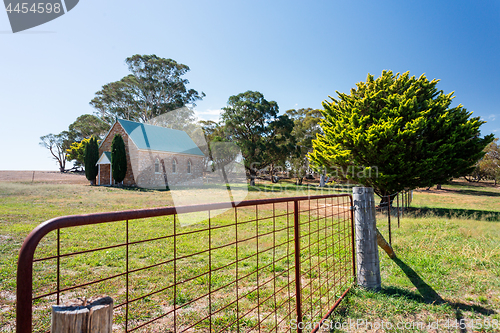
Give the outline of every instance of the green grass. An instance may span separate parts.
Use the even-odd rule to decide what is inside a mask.
[[[442,191],[416,191],[410,212],[401,219],[399,230],[397,226],[397,218],[392,217],[392,240],[397,259],[392,261],[381,249],[379,253],[381,259],[382,291],[377,293],[355,288],[341,304],[331,319],[331,323],[348,323],[360,320],[360,325],[345,329],[334,329],[330,331],[367,332],[366,322],[394,325],[385,332],[459,332],[460,319],[465,324],[467,332],[472,332],[470,325],[474,325],[474,332],[500,332],[500,217],[500,189],[486,186],[480,187],[463,183],[456,185],[444,185]],[[388,240],[387,215],[378,214],[377,224],[380,231]],[[397,323],[410,325],[402,330],[397,328]],[[424,322],[424,326],[417,325]]]
[[[13,330],[15,281],[17,253],[24,238],[37,224],[54,217],[66,215],[172,205],[171,192],[159,191],[94,187],[80,185],[63,185],[16,183],[0,183],[0,252],[0,290],[3,294],[0,300],[0,332]],[[178,324],[186,326],[207,314],[208,300],[204,299],[191,303],[201,295],[208,293],[208,282],[217,290],[212,299],[212,309],[227,308],[215,316],[212,325],[221,328],[231,323],[235,309],[231,302],[236,299],[234,279],[235,265],[224,266],[235,260],[235,246],[213,250],[211,259],[206,252],[178,260],[174,268],[174,262],[129,274],[129,299],[139,298],[165,286],[171,285],[174,280],[173,272],[175,267],[177,281],[186,281],[175,290],[171,288],[132,303],[129,307],[129,324],[134,326],[172,310],[174,305],[183,306],[182,314],[178,316]],[[242,277],[239,282],[240,296],[243,300],[240,304],[240,311],[249,310],[251,315],[241,319],[240,327],[251,327],[255,325],[255,298],[263,303],[261,311],[273,312],[274,299],[262,302],[273,294],[271,290],[285,286],[294,270],[290,270],[293,264],[285,246],[278,247],[273,251],[261,252],[257,262],[255,241],[251,240],[238,246],[239,258],[249,257],[239,262],[238,272]],[[126,249],[122,246],[101,251],[61,258],[61,288],[67,287],[119,274],[125,270]],[[125,221],[60,230],[61,254],[125,243]],[[239,239],[249,238],[259,233],[259,251],[285,242],[293,231],[284,231],[263,235],[268,232],[291,224],[292,218],[284,216],[272,220],[272,206],[257,211],[251,208],[238,210],[238,221],[249,221],[259,214],[259,231],[253,222],[239,226]],[[135,269],[172,259],[174,251],[173,238],[169,238],[129,246],[129,269]],[[190,225],[177,224],[177,233],[194,231],[197,233],[176,237],[177,257],[188,255],[208,249],[208,231],[201,231],[209,225],[206,219]],[[174,226],[173,216],[129,221],[130,242],[159,237],[172,234]],[[63,301],[95,295],[112,295],[116,305],[126,301],[124,276],[82,289],[62,293]],[[249,188],[247,199],[322,194],[325,190],[305,186],[260,184]],[[35,296],[56,290],[56,260],[34,263],[34,286]],[[211,225],[222,227],[212,231],[212,248],[226,244],[235,237],[234,227],[224,227],[233,223],[234,216],[231,210],[212,218]],[[55,299],[51,297],[35,301],[34,319],[35,331],[47,329],[50,321],[49,306]],[[44,238],[37,249],[35,259],[56,255],[56,232],[52,232]],[[214,188],[201,191],[199,195],[216,199],[221,192]],[[273,277],[277,277],[276,282],[263,286],[257,291],[252,291],[258,278],[261,283]],[[115,321],[119,326],[124,324],[124,312],[121,308]],[[209,260],[212,264],[213,273],[194,277],[208,270]],[[160,324],[171,325],[172,317],[167,315]],[[286,214],[286,205],[276,209],[277,214]],[[277,302],[286,300],[285,292],[277,295]],[[197,325],[202,331],[207,323],[203,321]],[[338,193],[338,190],[326,189],[326,193]],[[273,256],[281,259],[272,264]],[[260,274],[253,273],[258,267]]]
[[[491,323],[500,318],[500,189],[464,183],[451,185],[443,185],[443,191],[416,191],[412,207],[401,220],[401,227],[397,230],[397,220],[393,215],[393,244],[398,260],[391,260],[381,251],[382,292],[375,293],[355,288],[341,304],[330,320],[341,323],[351,320],[398,323],[439,322],[439,331],[455,332],[457,320]],[[38,183],[0,183],[0,332],[12,332],[15,318],[14,300],[17,254],[24,238],[37,224],[54,217],[66,215],[173,205],[171,192]],[[170,310],[175,305],[186,305],[199,294],[208,290],[207,282],[211,281],[213,288],[221,288],[211,304],[213,308],[227,305],[233,297],[231,286],[227,286],[233,278],[231,266],[210,276],[204,275],[185,283],[174,296],[172,289],[131,304],[130,311],[133,324]],[[125,248],[116,248],[95,253],[62,259],[64,278],[61,282],[63,287],[80,282],[86,277],[99,278],[124,271]],[[63,230],[61,236],[63,253],[85,249],[92,243],[111,245],[124,241],[125,222]],[[130,247],[130,268],[136,268],[172,257],[173,245],[170,240],[159,240],[150,245],[138,244]],[[172,271],[172,266],[138,272],[130,276],[131,289],[129,297],[138,297],[172,281],[173,277],[164,271]],[[263,183],[248,189],[248,199],[303,195],[325,193],[314,187],[300,186],[284,183],[276,185]],[[131,221],[129,226],[133,240],[157,237],[170,231],[174,222],[164,217],[154,219]],[[55,286],[54,263],[48,261],[34,265],[37,276],[33,285],[40,291],[52,290]],[[197,255],[179,263],[178,274],[187,278],[207,268],[208,260],[205,255]],[[124,279],[118,279],[90,288],[91,293],[117,295],[115,302],[124,301]],[[200,232],[196,238],[179,237],[177,246],[179,253],[187,253],[207,247],[206,235]],[[257,276],[251,275],[241,283],[240,288],[249,308],[257,297],[266,298],[271,294],[269,289],[260,290],[258,294],[250,288]],[[206,311],[209,300],[201,300],[202,306],[187,306],[177,324],[185,327]],[[223,248],[213,254],[212,266],[216,268],[230,262],[234,255],[233,249]],[[262,269],[266,276],[283,274],[285,284],[290,261],[284,260]],[[219,313],[212,323],[216,327],[224,327],[235,320],[233,306]],[[45,327],[49,324],[47,301],[35,302],[37,309],[37,325]],[[37,256],[54,254],[55,233],[45,239],[37,252]],[[388,238],[386,215],[379,214],[377,224],[384,237]],[[239,326],[247,329],[256,325],[255,315],[240,319]],[[232,236],[232,231],[222,228],[211,236],[222,241]],[[257,261],[245,260],[240,267],[250,272],[257,267]],[[212,221],[221,225],[229,223],[232,217],[222,214]],[[203,191],[199,196],[214,197],[218,196],[216,188]],[[259,268],[270,262],[270,256],[262,255],[259,262]],[[80,292],[71,292],[64,297],[73,299],[85,295]],[[427,327],[414,327],[403,331],[415,332],[428,331]],[[120,311],[115,323],[123,325],[124,311]],[[210,323],[203,321],[197,326],[199,330],[207,330]],[[170,325],[172,316],[166,316],[159,324]],[[184,227],[192,230],[203,227],[203,223]],[[240,250],[251,254],[254,249],[249,245]],[[253,212],[242,212],[240,218],[250,218]],[[256,230],[249,228],[240,235],[254,234]],[[500,331],[483,325],[482,331]],[[262,232],[274,226],[262,224]],[[332,188],[329,193],[339,193],[338,188]],[[266,244],[273,244],[271,239],[262,239]],[[341,331],[367,331],[362,328]],[[266,305],[271,312],[272,302]]]

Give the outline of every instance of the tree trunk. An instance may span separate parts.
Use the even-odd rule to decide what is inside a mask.
[[[391,208],[394,200],[394,196],[382,196],[380,201],[379,203],[379,207],[382,209],[387,209],[388,205]]]
[[[437,184],[437,190],[441,190],[442,188],[441,189],[441,184]]]
[[[257,174],[255,170],[256,169],[251,168],[249,169],[247,169],[250,179],[250,186],[255,186],[255,179]]]

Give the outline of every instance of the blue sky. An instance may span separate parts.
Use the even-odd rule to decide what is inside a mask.
[[[57,165],[50,157],[48,151],[38,145],[40,136],[63,131],[80,115],[94,112],[89,102],[104,84],[118,80],[128,74],[124,59],[134,54],[155,54],[188,65],[192,70],[186,75],[190,82],[189,87],[206,93],[204,100],[198,103],[196,110],[200,118],[216,120],[220,108],[225,106],[229,96],[249,90],[259,90],[269,100],[276,100],[282,112],[292,108],[310,107],[321,108],[321,102],[337,91],[346,92],[369,73],[379,76],[384,69],[441,79],[438,87],[447,93],[455,91],[454,105],[461,104],[488,122],[481,127],[482,134],[494,133],[500,137],[500,115],[498,98],[500,89],[500,1],[279,1],[271,0],[191,1],[104,1],[82,0],[73,10],[55,20],[23,32],[12,34],[6,11],[0,10],[1,79],[0,83],[1,149],[0,170],[57,170]]]

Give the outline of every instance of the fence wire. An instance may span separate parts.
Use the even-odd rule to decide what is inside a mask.
[[[298,197],[245,201],[235,206],[231,203],[188,206],[183,207],[182,214],[195,216],[196,224],[180,224],[175,207],[65,217],[53,219],[39,226],[28,236],[21,250],[18,269],[18,289],[17,332],[45,332],[49,330],[51,305],[102,295],[110,295],[114,300],[114,331],[131,332],[171,331],[176,332],[302,332],[294,323],[301,322],[316,323],[313,331],[352,284],[355,276],[352,211],[352,198],[348,195],[324,195],[312,197]]]

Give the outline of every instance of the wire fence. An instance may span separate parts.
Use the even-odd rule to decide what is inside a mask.
[[[382,212],[386,211],[388,224],[388,232],[389,244],[392,245],[392,233],[391,216],[395,207],[396,209],[397,223],[397,227],[400,228],[400,220],[408,210],[410,206],[413,199],[413,190],[403,190],[403,191],[387,195],[383,197],[380,205],[380,209]],[[396,206],[394,205],[396,202]]]
[[[50,327],[51,305],[108,294],[114,299],[114,331],[131,332],[302,332],[301,322],[314,323],[312,332],[318,331],[321,322],[331,313],[355,280],[352,197],[346,194],[244,201],[237,205],[227,203],[160,208],[62,217],[45,222],[32,231],[23,244],[19,257],[17,289],[17,332],[47,332]],[[191,215],[196,223],[180,223],[180,214],[186,222]]]

